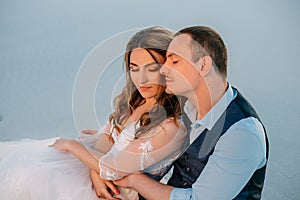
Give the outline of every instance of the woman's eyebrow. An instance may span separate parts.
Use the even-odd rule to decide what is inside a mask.
[[[156,62],[153,62],[143,65],[145,67],[155,64],[158,64]],[[135,67],[140,67],[140,66],[134,63],[130,62],[130,65],[137,66]]]
[[[137,66],[139,66],[137,64],[130,62],[130,65]]]

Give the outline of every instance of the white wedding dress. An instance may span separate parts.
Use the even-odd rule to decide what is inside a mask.
[[[3,157],[0,163],[0,200],[92,200],[100,199],[96,195],[90,177],[90,171],[85,165],[70,153],[57,150],[47,146],[54,142],[57,138],[52,139],[27,141],[23,142],[0,142],[0,156],[11,147],[15,148],[13,152]],[[166,136],[173,139],[164,144],[166,138],[165,132],[157,135],[150,133],[138,140],[134,138],[135,124],[130,124],[118,135],[113,131],[114,144],[111,148],[104,156],[100,158],[99,164],[101,177],[111,180],[119,179],[131,173],[141,171],[156,175],[162,173],[183,151],[188,143],[186,135],[186,131],[182,128],[174,135]],[[88,147],[94,147],[97,139],[106,130],[102,129],[95,135],[85,136],[80,140]],[[163,123],[171,123],[168,119]],[[159,141],[157,145],[154,141]]]

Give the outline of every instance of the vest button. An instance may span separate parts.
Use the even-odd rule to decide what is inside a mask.
[[[183,184],[183,186],[187,186],[188,183],[185,181]]]
[[[187,167],[186,170],[188,173],[190,171],[190,167]]]
[[[184,156],[185,161],[186,160],[188,160],[188,155],[186,153]]]

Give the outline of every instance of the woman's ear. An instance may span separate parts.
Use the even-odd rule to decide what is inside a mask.
[[[202,77],[206,76],[212,69],[212,58],[209,56],[203,56],[203,57],[199,59],[197,63],[197,67],[199,72]]]

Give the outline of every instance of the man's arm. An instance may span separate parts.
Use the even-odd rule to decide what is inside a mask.
[[[173,187],[168,185],[163,184],[154,180],[143,174],[137,173],[128,176],[120,180],[116,181],[114,181],[115,184],[122,187],[130,187],[136,190],[140,194],[147,199],[152,200],[169,200],[171,191],[172,191]]]
[[[242,120],[231,127],[230,131],[221,137],[215,148],[214,152],[210,157],[209,161],[196,181],[192,186],[192,188],[182,189],[184,188],[175,188],[161,184],[141,174],[134,174],[119,181],[116,181],[115,184],[133,188],[147,199],[155,200],[162,199],[172,200],[207,199],[233,199],[242,189],[256,170],[263,166],[266,160],[266,158],[263,128],[259,122],[254,122],[256,129],[245,129],[245,124],[240,123],[249,123],[253,128],[253,120],[246,119],[247,121]]]

